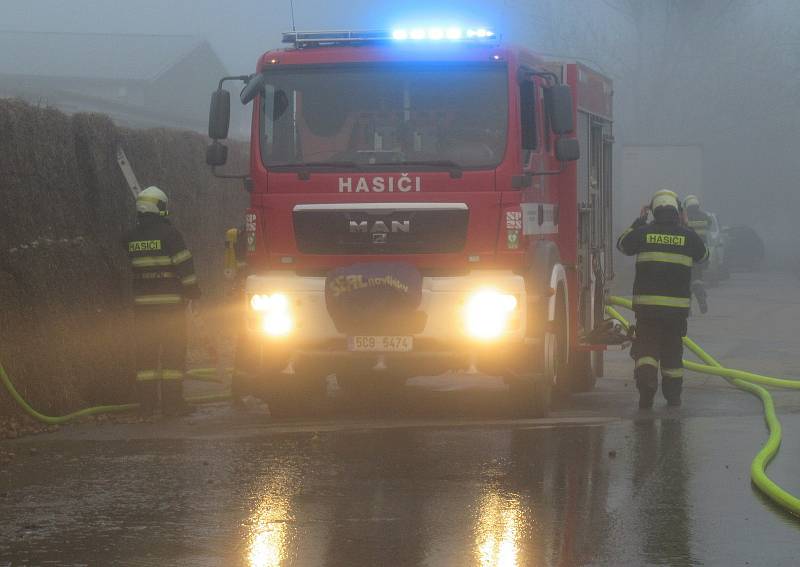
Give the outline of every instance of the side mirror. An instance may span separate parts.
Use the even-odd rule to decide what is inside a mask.
[[[580,146],[578,140],[575,138],[559,138],[555,144],[555,154],[557,159],[562,162],[566,162],[577,161],[580,157]]]
[[[557,134],[568,134],[574,130],[573,113],[573,107],[571,90],[568,85],[560,84],[553,85],[544,89],[544,100],[552,131]]]
[[[240,94],[240,101],[245,105],[252,101],[261,91],[263,89],[266,82],[266,78],[264,74],[258,74],[250,77],[246,83]]]
[[[230,92],[223,89],[218,89],[212,93],[209,114],[208,135],[212,140],[226,139],[228,135],[230,120]]]
[[[216,141],[215,141],[207,147],[206,156],[206,164],[213,167],[224,165],[227,161],[228,153],[228,147]]]

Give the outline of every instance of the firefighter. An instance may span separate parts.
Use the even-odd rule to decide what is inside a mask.
[[[683,203],[683,207],[686,212],[688,226],[694,230],[701,238],[706,245],[708,244],[708,233],[711,227],[711,217],[701,209],[699,198],[693,195],[688,195]],[[692,278],[691,289],[693,294],[697,301],[701,313],[705,314],[708,310],[707,299],[707,294],[703,277],[705,269],[704,265],[695,265],[692,270]]]
[[[157,410],[160,392],[162,411],[165,415],[183,415],[189,413],[189,407],[183,399],[182,388],[187,347],[186,304],[190,302],[192,310],[196,311],[200,293],[191,253],[186,247],[182,235],[168,220],[168,199],[166,194],[153,185],[140,193],[136,199],[137,225],[124,237],[133,274],[134,328],[137,388],[141,413],[151,415]]]
[[[699,235],[681,223],[680,205],[676,194],[668,189],[656,192],[648,206],[643,207],[640,217],[618,238],[617,247],[624,254],[631,256],[636,255],[636,273],[633,291],[633,305],[636,316],[635,337],[631,355],[635,362],[634,375],[640,395],[639,404],[640,409],[651,409],[657,391],[659,366],[661,370],[662,392],[669,406],[680,406],[683,377],[682,355],[683,351],[682,339],[687,333],[687,320],[691,303],[691,272],[693,264],[707,261],[709,251]],[[648,213],[653,214],[654,222],[648,223]]]
[[[247,274],[246,251],[246,237],[243,229],[230,228],[226,231],[225,242],[225,276],[231,283],[230,293],[231,313],[234,321],[231,330],[236,336],[236,341],[233,372],[231,384],[232,393],[231,398],[234,407],[243,407],[243,398],[247,394],[248,364],[248,346],[246,330],[243,326],[246,314],[243,310],[245,306],[244,299],[245,286]]]

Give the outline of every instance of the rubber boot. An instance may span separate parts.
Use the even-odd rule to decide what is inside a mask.
[[[639,393],[639,409],[646,410],[652,409],[655,395],[657,391],[657,379],[652,379],[652,377],[641,377],[636,380]]]
[[[682,383],[683,378],[662,378],[662,393],[669,407],[680,407],[681,403]]]
[[[158,406],[158,382],[153,379],[148,381],[139,381],[136,385],[137,395],[139,404],[138,413],[144,417],[150,417],[154,414]]]
[[[164,380],[162,383],[162,411],[165,416],[184,416],[193,413],[194,408],[187,403],[183,398],[182,385],[182,380]]]

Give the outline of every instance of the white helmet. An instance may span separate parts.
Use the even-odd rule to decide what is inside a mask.
[[[694,195],[688,195],[684,201],[683,206],[685,208],[694,207],[698,207],[700,206],[700,202],[698,197]]]
[[[136,199],[136,209],[138,213],[147,213],[156,214],[167,217],[168,211],[167,207],[168,203],[168,197],[162,190],[155,186],[151,186],[140,192]]]
[[[663,207],[667,207],[674,208],[676,212],[680,210],[679,202],[677,194],[670,190],[666,189],[662,189],[655,193],[651,201],[651,210],[654,211],[658,208]]]

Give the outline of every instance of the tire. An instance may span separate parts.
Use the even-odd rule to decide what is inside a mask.
[[[548,416],[552,405],[553,384],[543,377],[531,377],[527,379],[522,378],[512,381],[509,385],[509,393],[512,405],[515,415],[522,417],[533,418],[544,418]]]

